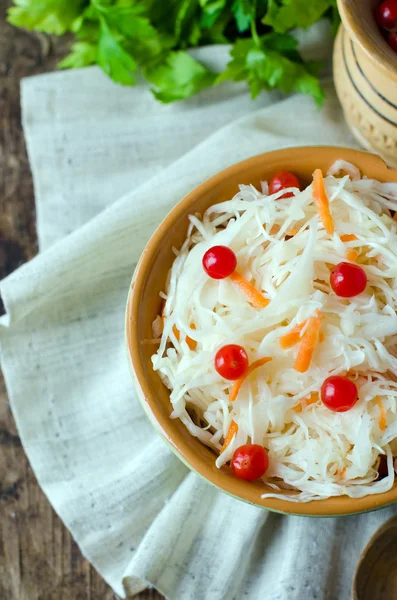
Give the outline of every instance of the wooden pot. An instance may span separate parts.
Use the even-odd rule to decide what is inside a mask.
[[[378,530],[373,536],[362,553],[355,572],[352,589],[352,600],[395,600],[397,597],[397,517],[393,517],[382,526]]]
[[[346,120],[354,136],[363,147],[382,156],[390,166],[397,167],[397,54],[388,45],[375,22],[374,13],[375,7],[379,4],[379,0],[337,0],[342,22],[335,42],[333,71],[336,90],[343,109]]]

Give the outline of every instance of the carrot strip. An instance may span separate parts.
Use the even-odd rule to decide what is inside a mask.
[[[197,346],[197,342],[188,336],[185,339],[185,340],[188,346],[191,350],[195,350]],[[180,342],[180,332],[178,328],[177,328],[175,324],[172,329],[173,332],[178,342],[179,340]],[[191,329],[195,330],[196,328],[193,322],[190,326]]]
[[[289,332],[284,335],[280,337],[279,342],[282,349],[288,349],[292,347],[298,343],[301,339],[300,334],[307,321],[306,320],[300,324],[299,324],[292,328]]]
[[[227,433],[224,440],[224,443],[220,451],[220,454],[224,452],[231,442],[234,436],[235,435],[236,435],[238,431],[238,427],[237,423],[233,420],[232,420]]]
[[[316,169],[313,174],[313,194],[317,209],[325,230],[330,235],[334,234],[334,223],[330,212],[329,201],[325,189],[322,171],[320,169]]]
[[[309,397],[301,399],[293,408],[294,411],[299,413],[303,411],[303,409],[312,404],[313,404],[317,402],[319,398],[319,396],[318,392],[313,392]]]
[[[190,349],[191,350],[195,350],[197,346],[197,342],[188,336],[187,335],[186,340],[187,344]]]
[[[278,224],[274,224],[271,229],[269,233],[271,234],[269,235],[274,235],[278,233],[279,232],[281,228]]]
[[[262,366],[268,362],[272,360],[271,357],[265,357],[255,361],[250,365],[245,374],[239,379],[235,381],[229,395],[229,399],[232,403],[236,398],[242,385],[247,377],[256,369]]]
[[[172,329],[173,332],[178,342],[179,340],[180,342],[180,332],[178,328],[177,328],[175,324]]]
[[[310,365],[315,347],[319,341],[319,337],[322,317],[320,311],[317,311],[317,315],[310,317],[306,330],[302,337],[300,347],[295,362],[294,367],[296,371],[303,373],[307,371]]]
[[[358,237],[352,233],[344,233],[344,234],[340,236],[340,241],[343,242],[353,242],[356,240],[358,240]]]
[[[197,346],[197,342],[188,336],[186,338],[186,342],[188,346],[191,350],[195,350]],[[196,327],[194,323],[192,323],[191,322],[190,327],[192,330],[196,330]]]
[[[281,228],[280,225],[276,224],[274,224],[270,230],[270,235],[274,235],[278,233],[279,232]],[[293,236],[297,234],[299,230],[293,228],[286,232],[286,235],[289,236]]]
[[[196,348],[197,344],[196,340],[192,340],[189,336],[186,336],[186,341],[190,349],[193,350]],[[178,342],[180,341],[180,332],[176,325],[174,325],[172,329],[173,332]],[[165,317],[164,313],[165,305],[165,301],[163,301],[162,313],[161,316],[163,327],[164,329],[164,323]],[[191,329],[196,329],[195,325],[193,323],[190,325]]]
[[[247,297],[249,302],[256,308],[265,308],[269,304],[269,300],[262,295],[258,290],[239,273],[235,270],[229,277],[241,290]]]
[[[346,472],[346,467],[343,467],[343,468],[337,471],[337,475],[339,476],[339,479],[343,479]]]
[[[347,249],[346,253],[346,257],[348,261],[354,262],[356,261],[359,255],[359,252],[353,249]]]
[[[387,426],[386,419],[386,412],[383,404],[381,399],[377,396],[376,401],[378,405],[380,413],[379,419],[378,420],[379,428],[383,431],[385,430]]]
[[[340,240],[343,242],[345,242],[354,241],[358,239],[354,234],[344,234],[340,236]]]
[[[300,342],[302,338],[300,334],[307,321],[306,319],[304,322],[298,325],[293,328],[286,334],[280,337],[279,342],[282,349],[288,349],[294,346]],[[319,342],[322,343],[326,337],[324,335],[321,331],[319,334]]]

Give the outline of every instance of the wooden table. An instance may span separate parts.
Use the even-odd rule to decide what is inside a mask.
[[[0,374],[0,519],[1,525],[0,548],[0,600],[109,600],[117,597],[83,556],[39,487],[22,447],[8,403],[4,382]],[[20,121],[19,81],[22,77],[53,70],[60,57],[66,53],[71,41],[65,39],[50,39],[44,35],[17,30],[5,23],[5,9],[12,4],[9,0],[0,0],[0,279],[34,256],[37,252],[33,187]],[[139,600],[161,600],[161,596],[152,590],[138,595]]]

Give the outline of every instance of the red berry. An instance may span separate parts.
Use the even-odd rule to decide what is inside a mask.
[[[358,265],[346,262],[341,262],[335,266],[331,273],[330,280],[331,287],[337,296],[347,298],[353,297],[363,292],[367,285],[367,277],[363,268]]]
[[[389,32],[387,39],[387,41],[390,47],[396,52],[397,52],[397,33],[395,32]]]
[[[252,481],[263,476],[268,468],[269,464],[269,459],[268,454],[264,448],[257,444],[248,444],[241,446],[235,450],[231,463],[232,468],[235,475],[240,478],[248,481]]]
[[[384,0],[377,8],[375,14],[375,18],[377,23],[379,27],[386,29],[393,29],[397,27],[397,0]]]
[[[293,173],[286,171],[282,171],[274,175],[270,182],[269,187],[269,194],[273,194],[283,189],[294,187],[300,189],[300,183],[298,178]],[[288,192],[277,199],[293,197],[294,194],[292,192]]]
[[[219,246],[214,246],[207,250],[204,255],[202,260],[203,268],[210,277],[214,279],[223,279],[227,277],[236,269],[237,263],[237,259],[235,254],[231,249],[226,246],[218,245]]]
[[[356,403],[358,399],[358,393],[356,385],[346,377],[340,376],[331,376],[324,381],[321,388],[321,399],[324,405],[329,409],[336,412],[345,412],[351,409]]]
[[[228,344],[219,349],[215,356],[214,363],[215,369],[220,376],[228,380],[236,380],[242,377],[247,371],[249,364],[247,353],[243,347],[235,344]]]

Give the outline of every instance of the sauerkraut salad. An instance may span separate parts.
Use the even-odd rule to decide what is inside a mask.
[[[160,346],[152,358],[153,366],[171,392],[172,418],[179,418],[192,434],[217,453],[216,466],[230,465],[236,475],[246,479],[262,478],[270,490],[261,497],[273,497],[302,502],[343,495],[357,498],[387,491],[395,484],[394,458],[397,454],[397,221],[393,217],[397,207],[397,184],[366,179],[354,165],[338,160],[325,176],[317,169],[309,186],[301,190],[298,178],[287,172],[276,174],[270,183],[262,182],[260,191],[251,185],[242,185],[233,199],[211,206],[203,216],[191,214],[187,237],[168,274],[162,313],[153,323],[153,338]]]

